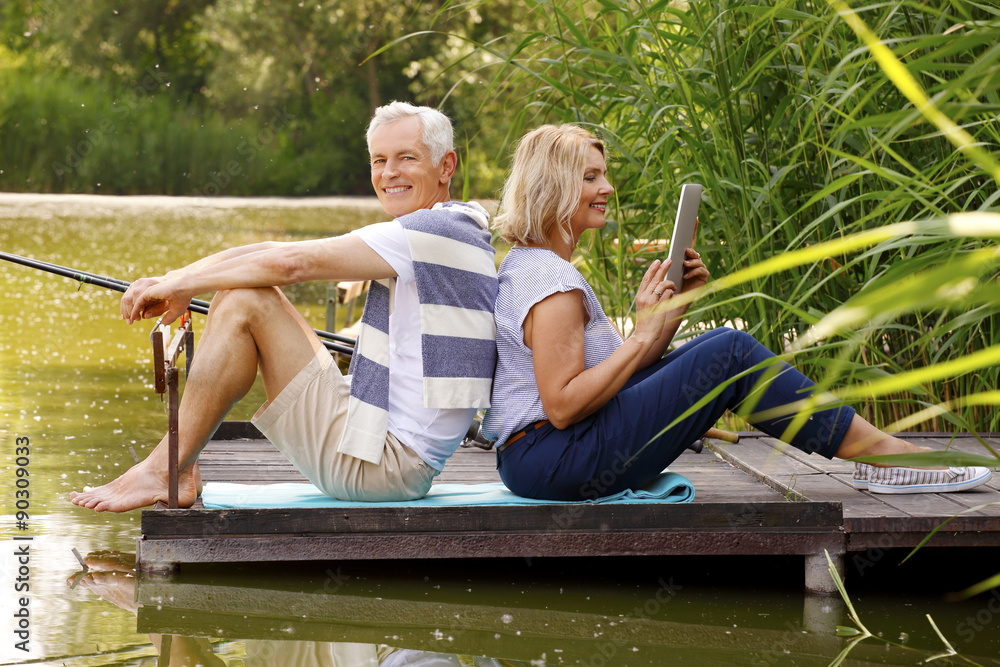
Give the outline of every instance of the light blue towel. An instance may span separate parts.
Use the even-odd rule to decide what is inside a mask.
[[[262,508],[311,508],[434,506],[478,506],[567,504],[566,501],[549,501],[524,498],[513,494],[501,483],[467,484],[435,484],[424,498],[410,501],[373,502],[343,501],[330,498],[308,483],[283,483],[260,485],[250,485],[231,483],[211,482],[204,485],[202,500],[205,507],[211,509]],[[624,504],[647,503],[686,503],[694,500],[695,490],[688,478],[666,470],[639,491],[626,490],[617,494],[592,500],[584,500],[579,503],[615,503]]]

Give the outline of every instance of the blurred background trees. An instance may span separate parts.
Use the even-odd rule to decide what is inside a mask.
[[[456,83],[462,90],[448,97],[441,108],[456,121],[458,148],[472,157],[457,178],[457,195],[471,169],[477,175],[476,195],[490,196],[499,184],[501,169],[471,164],[493,156],[500,128],[482,102],[475,57],[451,66],[474,51],[471,42],[487,42],[501,35],[526,30],[521,4],[506,0],[452,9],[442,2],[314,0],[310,2],[254,0],[152,0],[135,3],[116,0],[2,0],[0,8],[0,191],[154,193],[185,195],[280,195],[369,194],[363,131],[374,107],[396,98],[437,107]],[[386,43],[416,32],[372,57]]]

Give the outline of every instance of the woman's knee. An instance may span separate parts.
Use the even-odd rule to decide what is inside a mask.
[[[735,357],[747,359],[755,358],[759,360],[774,355],[771,351],[767,350],[754,336],[744,331],[726,328],[724,332],[718,335],[713,342],[726,350]]]
[[[720,339],[730,342],[731,344],[754,345],[759,344],[756,338],[750,334],[740,330],[728,328],[724,328],[722,333],[720,335]]]

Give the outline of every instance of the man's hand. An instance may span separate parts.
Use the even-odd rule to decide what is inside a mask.
[[[169,324],[181,316],[189,307],[193,296],[181,294],[176,279],[161,277],[153,278],[143,278],[133,282],[123,296],[121,302],[121,316],[130,324],[145,319],[163,316],[162,323]]]

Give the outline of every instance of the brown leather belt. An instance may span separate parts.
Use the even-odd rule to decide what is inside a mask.
[[[534,430],[551,422],[546,419],[530,424],[523,429],[517,432],[507,439],[506,441],[497,451],[501,451],[505,448],[525,435],[530,430]]]

